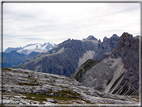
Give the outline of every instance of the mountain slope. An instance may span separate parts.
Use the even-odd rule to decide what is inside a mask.
[[[97,50],[96,53],[93,58],[95,60],[102,60],[107,57],[107,56],[111,54],[112,50],[113,50],[117,43],[117,41],[119,38],[120,37],[115,34],[114,34],[109,38],[105,37],[104,36],[103,41],[102,43],[99,39]]]
[[[100,62],[101,61],[91,60],[93,59],[89,59],[79,67],[70,77],[74,78],[78,81],[81,82],[82,81],[82,77],[86,72],[87,71],[93,66]]]
[[[114,49],[110,55],[111,56],[109,56],[99,63],[98,63],[87,71],[86,72],[86,73],[82,75],[81,81],[82,85],[88,86],[101,91],[105,91],[107,93],[119,94],[128,95],[139,95],[139,53],[139,38],[137,37],[133,37],[131,34],[124,32],[120,38],[119,38],[117,43]],[[80,69],[76,70],[79,71]],[[75,74],[74,78],[76,76]]]
[[[32,60],[25,61],[21,64],[15,67],[18,67],[26,69],[34,70],[40,72],[55,74],[68,76],[73,73],[76,69],[77,68],[87,60],[93,58],[93,56],[95,52],[97,47],[97,43],[94,43],[90,41],[83,41],[83,42],[79,40],[73,40],[69,39],[56,46],[54,48],[47,52],[38,54],[31,59]]]
[[[113,89],[108,91],[111,93],[128,94],[134,94],[138,95],[139,93],[139,63],[139,37],[134,37],[130,34],[126,33],[123,33],[122,37],[119,40],[117,44],[115,49],[113,50],[111,55],[109,56],[112,58],[117,58],[121,57],[122,61],[122,62],[124,65],[124,70],[125,68],[124,74],[120,74],[123,75],[125,76],[122,76],[123,78],[121,82],[117,84],[118,86],[113,88]],[[119,88],[120,87],[123,89],[119,90]]]
[[[19,53],[15,51],[11,51],[10,53],[3,53],[5,52],[2,53],[3,57],[3,67],[7,67],[14,66],[19,64],[25,60],[29,58],[31,58],[35,55],[39,53],[37,52],[33,52],[28,55],[22,54]]]

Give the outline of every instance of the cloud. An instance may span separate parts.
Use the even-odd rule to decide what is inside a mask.
[[[85,38],[90,35],[94,35],[96,38],[101,39],[105,36],[109,37],[113,35],[114,33],[119,35],[119,36],[124,32],[128,32],[132,34],[140,34],[140,4],[138,3],[4,3],[3,8],[3,28],[4,48],[6,48],[12,46],[14,47],[28,45],[26,44],[33,43],[50,42],[60,43],[69,38],[76,39],[81,39]]]

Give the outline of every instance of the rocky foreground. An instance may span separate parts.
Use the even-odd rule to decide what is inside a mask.
[[[81,85],[79,82],[72,78],[70,78],[63,76],[55,75],[46,73],[36,72],[33,71],[20,69],[5,68],[3,69],[2,80],[3,84],[2,91],[2,101],[4,105],[45,105],[43,106],[52,105],[63,105],[67,104],[76,105],[90,105],[90,104],[94,106],[107,105],[121,105],[121,106],[125,105],[138,106],[139,104],[139,97],[135,96],[123,96],[111,94],[109,94],[95,90],[92,88],[86,87]]]

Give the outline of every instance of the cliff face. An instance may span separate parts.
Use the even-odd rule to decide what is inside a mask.
[[[95,60],[102,60],[107,57],[107,56],[111,54],[112,50],[113,50],[117,43],[117,41],[119,38],[120,37],[115,34],[113,34],[112,37],[109,38],[105,37],[104,38],[102,43],[99,39],[97,50],[93,58]]]
[[[104,91],[107,93],[119,94],[128,95],[137,95],[139,94],[138,89],[139,91],[139,38],[137,37],[133,37],[131,34],[127,33],[123,33],[121,37],[119,38],[117,43],[114,49],[110,55],[102,61],[101,62],[96,64],[83,74],[81,81],[82,85],[88,86],[99,90]],[[106,38],[105,40],[107,40]],[[78,70],[79,72],[79,69]]]
[[[116,58],[120,57],[121,58],[123,63],[124,63],[124,69],[126,69],[126,73],[125,71],[123,79],[121,82],[118,86],[113,92],[113,93],[126,94],[134,94],[138,95],[139,91],[138,93],[139,87],[139,37],[134,37],[130,34],[126,33],[123,33],[117,44],[115,49],[113,50],[111,55],[109,56],[112,58]],[[118,87],[122,87],[121,91],[120,91]]]
[[[93,56],[95,52],[97,47],[97,43],[94,43],[90,41],[83,41],[83,42],[79,40],[73,40],[69,39],[56,46],[51,50],[45,53],[42,53],[38,54],[31,59],[29,60],[25,60],[24,62],[17,66],[16,67],[24,68],[25,69],[34,70],[40,72],[55,74],[68,76],[73,73],[76,69],[77,68],[87,60],[93,58]]]

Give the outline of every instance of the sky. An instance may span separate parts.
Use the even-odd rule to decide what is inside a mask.
[[[96,38],[101,40],[102,41],[105,36],[109,38],[110,37],[114,34],[121,36],[123,32],[127,32],[133,35],[133,36],[140,35],[140,4],[138,3],[3,3],[3,50],[4,50],[9,47],[22,47],[28,44],[39,43],[52,42],[58,44],[70,38],[70,39],[74,39],[83,40],[81,39],[86,38],[90,35],[92,35]]]

